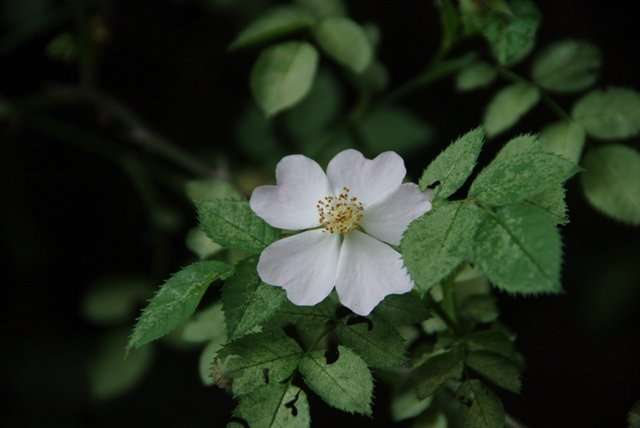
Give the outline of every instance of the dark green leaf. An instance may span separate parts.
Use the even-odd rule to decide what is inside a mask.
[[[335,16],[342,16],[346,15],[346,9],[343,0],[296,0],[297,3],[311,11],[315,15],[320,18],[325,18]]]
[[[448,197],[461,187],[472,172],[484,142],[484,133],[481,128],[477,128],[462,136],[450,145],[431,162],[424,172],[419,183],[420,189],[424,191],[435,183],[439,183],[435,189],[433,199],[440,198],[444,199]]]
[[[338,409],[348,412],[370,415],[373,390],[373,381],[372,376],[365,362],[352,351],[342,345],[338,347],[339,356],[337,360],[329,364],[326,360],[324,351],[314,351],[304,357],[299,366],[299,370],[308,386],[328,404]]]
[[[584,193],[590,204],[603,213],[617,220],[634,225],[640,225],[640,154],[635,150],[625,146],[616,144],[611,144],[589,151],[585,157],[584,164],[585,171],[581,178]]]
[[[378,153],[389,150],[401,152],[407,152],[420,147],[425,147],[431,140],[434,131],[428,126],[412,112],[402,108],[394,107],[375,110],[365,117],[360,125],[359,130],[367,147],[371,153]]]
[[[318,55],[316,50],[311,44],[304,42],[291,41],[282,43],[269,47],[262,51],[253,67],[250,80],[252,92],[257,103],[269,117],[296,104],[304,98],[311,88],[315,76],[318,60]]]
[[[628,416],[628,420],[629,428],[640,428],[640,401],[637,401],[629,412]]]
[[[498,209],[493,215],[488,215],[476,234],[474,251],[477,264],[496,287],[511,293],[525,294],[548,293],[557,293],[561,291],[560,275],[562,254],[561,239],[552,219],[546,212],[528,205],[511,205]]]
[[[348,68],[355,73],[362,73],[370,65],[373,58],[373,50],[370,42],[365,32],[356,22],[344,17],[331,17],[323,20],[315,26],[313,31],[316,41],[323,50],[338,63]]]
[[[464,383],[458,392],[458,396],[464,406],[464,428],[502,428],[505,424],[505,413],[501,402],[497,396],[486,386],[480,380],[469,380]]]
[[[508,358],[491,352],[483,351],[475,351],[468,354],[466,360],[466,365],[475,371],[487,380],[507,390],[515,393],[519,393],[521,389],[520,371],[518,366]]]
[[[230,49],[236,49],[243,48],[273,40],[282,36],[310,27],[314,22],[313,16],[303,8],[286,6],[284,7],[278,7],[270,10],[253,22],[242,31],[230,45]]]
[[[374,316],[382,318],[387,322],[395,326],[404,326],[421,322],[428,318],[429,313],[417,292],[413,291],[412,292],[399,295],[389,295],[374,309]]]
[[[438,388],[445,384],[447,381],[459,379],[462,375],[463,369],[463,355],[460,349],[455,349],[450,351],[438,354],[427,359],[428,360],[415,370],[412,376],[413,382],[413,386],[419,398],[425,398],[434,394]]]
[[[245,336],[226,345],[218,353],[218,359],[225,362],[225,376],[230,376],[233,380],[233,392],[237,397],[251,392],[260,386],[277,384],[286,380],[293,374],[303,354],[302,350],[294,340],[280,332],[271,331],[269,332]]]
[[[533,79],[542,87],[546,89],[561,92],[577,92],[588,88],[596,82],[602,61],[601,51],[595,46],[587,42],[574,40],[566,40],[557,42],[548,47],[539,55],[534,63],[532,71]]]
[[[608,140],[613,139],[623,139],[632,137],[640,133],[640,94],[636,91],[626,88],[611,87],[605,90],[595,90],[585,95],[575,104],[572,114],[574,118],[584,126],[588,134],[596,138]]]
[[[502,89],[496,94],[487,107],[484,118],[484,126],[488,137],[493,137],[507,130],[516,124],[518,120],[536,105],[540,99],[540,92],[535,86],[525,83],[514,83]]]
[[[223,309],[225,313],[228,337],[234,339],[252,332],[273,316],[286,299],[284,291],[280,288],[269,285],[261,281],[257,273],[257,257],[251,257],[240,262],[236,267],[235,273],[229,278],[223,288],[222,295]]]
[[[553,220],[555,224],[566,225],[569,221],[567,211],[567,207],[565,199],[565,189],[561,186],[555,186],[527,199],[526,203],[543,210],[548,213]]]
[[[311,424],[309,412],[309,406],[305,392],[301,389],[289,383],[277,383],[273,382],[258,389],[251,394],[242,397],[233,415],[247,423],[250,428],[308,428]],[[226,427],[233,428],[241,428],[245,425],[233,421]]]
[[[128,345],[129,350],[138,348],[169,333],[189,319],[196,309],[209,285],[217,279],[224,279],[233,273],[233,267],[218,261],[200,261],[182,269],[165,282],[143,311],[135,326]]]
[[[227,248],[241,250],[251,254],[257,254],[279,237],[279,232],[254,214],[247,202],[228,200],[217,200],[215,201],[200,201],[197,205],[198,214],[201,227],[213,241]]]

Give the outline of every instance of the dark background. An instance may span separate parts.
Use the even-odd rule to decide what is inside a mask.
[[[196,371],[198,352],[179,352],[162,346],[150,373],[136,389],[117,399],[96,403],[89,398],[86,373],[87,357],[94,349],[101,329],[80,316],[80,302],[89,285],[99,277],[116,273],[145,275],[156,284],[192,258],[183,243],[184,232],[196,222],[188,201],[172,188],[172,178],[186,178],[189,173],[123,141],[54,137],[19,120],[2,124],[0,166],[3,203],[0,220],[4,290],[2,366],[6,426],[113,426],[126,424],[148,426],[224,426],[234,405],[221,389],[201,387]],[[503,322],[518,333],[517,345],[528,361],[522,395],[502,394],[507,411],[529,427],[623,427],[630,406],[640,398],[640,304],[640,229],[615,222],[597,213],[584,202],[577,179],[569,183],[570,224],[565,229],[564,295],[526,299],[500,295]],[[151,2],[105,1],[103,20],[109,35],[98,65],[98,86],[128,105],[156,130],[206,162],[223,153],[233,171],[250,171],[253,165],[233,147],[233,126],[249,97],[246,79],[256,52],[229,54],[226,47],[246,18],[241,14],[207,9],[200,2],[175,0]],[[544,16],[537,46],[566,37],[586,38],[599,45],[605,54],[601,85],[612,84],[639,88],[638,11],[622,1],[589,1],[547,0],[538,2]],[[438,45],[439,25],[431,1],[350,1],[351,15],[359,21],[374,21],[382,30],[381,60],[389,67],[393,87],[418,73]],[[450,78],[403,101],[437,128],[439,139],[408,162],[413,178],[451,139],[481,122],[483,108],[496,88],[460,95],[453,92]],[[73,22],[62,22],[2,55],[0,94],[12,100],[34,95],[49,83],[78,81],[77,67],[53,61],[43,54],[45,44],[63,29],[73,30]],[[163,207],[178,218],[170,231],[154,226],[154,213],[114,159],[123,154],[150,167],[149,180],[156,193],[153,207]],[[313,425],[389,426],[388,413],[383,404],[389,395],[380,382],[376,390],[377,409],[373,419],[348,415],[332,410],[315,398],[311,399]],[[55,111],[56,118],[109,138],[110,132],[91,111],[77,107]],[[537,107],[512,133],[536,130],[555,118],[545,107]],[[570,109],[572,98],[558,97],[561,104]],[[530,66],[530,60],[516,68],[524,74]],[[502,139],[483,155],[489,159]]]

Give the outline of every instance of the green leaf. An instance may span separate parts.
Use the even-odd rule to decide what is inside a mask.
[[[444,199],[448,197],[461,187],[472,172],[485,140],[482,128],[477,128],[462,136],[449,146],[433,161],[429,165],[424,172],[419,183],[420,189],[424,191],[430,186],[439,181],[439,184],[434,191],[433,199],[440,198]]]
[[[564,187],[560,186],[555,186],[527,199],[526,203],[530,204],[547,212],[555,224],[566,225],[569,221],[565,197],[566,191]]]
[[[345,412],[356,413],[371,415],[371,405],[373,390],[373,381],[372,376],[365,362],[351,350],[343,346],[338,346],[339,355],[337,360],[329,364],[326,360],[324,351],[314,351],[305,356],[300,364],[299,369],[307,385],[329,405]]]
[[[287,6],[275,8],[270,10],[253,22],[242,31],[231,44],[229,48],[233,50],[267,42],[285,35],[310,27],[315,21],[313,16],[303,8]]]
[[[540,139],[543,149],[549,152],[565,158],[573,162],[578,163],[581,157],[583,148],[585,142],[586,136],[584,128],[579,124],[573,121],[561,121],[550,125],[545,128],[540,135]]]
[[[362,27],[350,19],[343,17],[331,17],[323,20],[313,28],[313,33],[318,44],[326,53],[338,63],[346,67],[356,73],[363,73],[371,63],[373,56],[373,50],[367,35]]]
[[[561,291],[560,275],[562,254],[561,238],[552,220],[547,213],[528,205],[511,205],[499,209],[493,214],[486,217],[476,234],[474,250],[477,264],[495,286],[510,293],[526,294],[543,293],[557,293]]]
[[[287,112],[284,117],[284,120],[288,130],[296,139],[302,140],[326,130],[336,118],[343,104],[343,99],[340,86],[332,74],[326,71],[321,71],[317,75],[309,95],[294,108]]]
[[[416,290],[422,295],[439,282],[452,273],[454,269],[470,256],[475,230],[482,219],[482,214],[475,206],[462,202],[456,202],[436,207],[412,223],[405,233],[401,242],[401,253],[406,266],[416,284]]]
[[[428,358],[422,365],[415,370],[412,376],[413,380],[413,386],[419,398],[425,398],[431,396],[443,385],[448,381],[458,379],[462,376],[463,368],[463,355],[460,349],[453,350],[441,353]]]
[[[147,280],[142,278],[130,277],[108,277],[98,280],[93,284],[84,298],[82,304],[82,312],[84,317],[93,322],[104,325],[110,325],[119,323],[129,321],[135,312],[137,305],[146,300],[152,292]]]
[[[295,0],[299,5],[303,6],[309,10],[315,15],[320,18],[324,18],[336,16],[344,16],[347,12],[343,0]]]
[[[497,304],[494,297],[490,295],[473,295],[463,300],[460,309],[460,314],[476,322],[485,323],[490,323],[496,320],[499,315]]]
[[[233,416],[246,422],[247,426],[254,428],[308,428],[311,424],[309,412],[309,406],[305,392],[301,389],[289,383],[280,384],[276,383],[271,383],[258,389],[254,392],[241,398],[240,402],[234,411]],[[232,428],[243,428],[244,424],[232,421],[227,427]]]
[[[224,334],[215,338],[208,343],[202,351],[199,358],[199,364],[198,366],[200,378],[204,386],[209,386],[214,384],[213,371],[213,366],[219,351],[220,351],[226,342],[226,334]]]
[[[194,204],[204,201],[208,201],[220,199],[239,200],[243,199],[241,194],[228,182],[220,179],[212,178],[208,179],[191,180],[186,183],[185,190],[187,195]]]
[[[376,109],[363,118],[358,129],[367,148],[372,153],[378,153],[389,150],[405,153],[420,147],[426,147],[432,139],[433,132],[432,129],[413,113],[405,108],[392,107],[394,108],[388,108]]]
[[[373,313],[375,317],[378,317],[395,326],[405,326],[421,322],[429,317],[429,313],[417,292],[414,291],[399,295],[389,295],[376,307]]]
[[[249,254],[257,254],[274,241],[279,238],[279,232],[254,214],[247,201],[217,200],[215,201],[201,201],[197,204],[197,208],[200,225],[210,239],[227,248],[242,250]]]
[[[525,135],[511,140],[485,169],[474,180],[469,191],[470,196],[488,205],[497,206],[517,203],[551,188],[558,186],[575,174],[579,170],[575,164],[559,156],[541,150],[541,146],[534,136]]]
[[[146,347],[129,353],[126,359],[124,353],[128,338],[128,332],[124,330],[116,330],[101,338],[96,354],[91,357],[88,364],[88,374],[91,397],[98,400],[107,400],[121,395],[130,390],[138,384],[151,367],[154,353],[153,347]]]
[[[452,48],[460,36],[461,25],[459,13],[452,0],[443,0],[436,3],[438,10],[442,29],[441,30],[441,45],[440,49],[445,52]]]
[[[585,171],[581,178],[583,191],[587,199],[593,207],[616,220],[635,225],[640,225],[640,155],[637,151],[623,145],[611,144],[589,151],[585,157],[584,164]]]
[[[515,359],[516,351],[512,340],[502,331],[495,329],[479,331],[467,335],[464,339],[470,352],[481,351],[487,351],[507,358],[513,361]]]
[[[187,342],[196,343],[200,343],[215,340],[224,343],[226,342],[226,336],[225,317],[223,312],[221,303],[217,302],[207,308],[196,313],[192,320],[185,325],[182,331],[182,339]]]
[[[267,116],[272,116],[296,104],[304,98],[311,88],[315,76],[318,60],[318,55],[316,50],[311,44],[304,42],[291,41],[282,43],[269,47],[262,51],[252,69],[250,83],[252,91],[257,103]]]
[[[284,381],[290,377],[298,365],[303,354],[302,350],[295,341],[279,331],[270,331],[265,333],[247,335],[224,346],[218,353],[218,359],[225,362],[225,375],[233,378],[233,392],[235,396],[240,396],[251,392],[260,386],[277,384]]]
[[[602,56],[600,50],[595,46],[587,42],[575,40],[565,40],[553,44],[548,47],[537,57],[532,69],[533,80],[542,87],[549,90],[568,93],[581,91],[591,86],[596,82],[602,62]]]
[[[509,3],[510,13],[492,12],[480,30],[489,43],[494,56],[501,65],[512,65],[524,59],[534,48],[536,34],[540,23],[541,15],[533,0],[514,0]]]
[[[252,103],[250,107],[245,110],[241,116],[235,129],[235,135],[239,148],[249,157],[255,162],[265,166],[271,166],[273,170],[278,161],[287,154],[277,137],[275,132],[269,119]]]
[[[407,366],[406,349],[406,344],[402,336],[394,327],[378,317],[372,317],[368,320],[361,317],[353,317],[338,325],[336,332],[340,343],[355,351],[371,368],[395,368]]]
[[[136,349],[167,334],[187,321],[194,312],[209,285],[217,279],[226,279],[233,271],[233,267],[218,261],[200,261],[184,268],[167,280],[150,301],[138,320],[130,339],[127,349]]]
[[[605,140],[630,138],[640,133],[640,93],[628,88],[611,87],[605,90],[594,90],[582,97],[574,106],[572,114],[575,119],[583,125],[590,136]]]
[[[640,401],[637,401],[629,412],[628,416],[628,420],[629,428],[640,428]]]
[[[480,380],[471,380],[464,382],[457,394],[464,405],[464,428],[501,428],[505,426],[505,413],[501,402],[497,396],[486,386]]]
[[[483,88],[488,86],[496,80],[497,72],[495,68],[485,62],[479,61],[471,64],[463,68],[456,76],[456,88],[460,91],[468,91]]]
[[[468,354],[466,360],[467,366],[474,370],[484,378],[494,384],[514,393],[520,393],[521,387],[520,371],[518,366],[506,357],[493,353],[485,351],[475,351]]]
[[[191,251],[201,260],[206,259],[222,251],[224,248],[210,239],[203,230],[198,227],[195,227],[190,229],[185,239],[185,246]]]
[[[269,285],[261,281],[257,273],[258,257],[251,257],[240,262],[236,267],[235,273],[226,282],[222,291],[223,308],[226,318],[228,338],[234,339],[252,332],[273,316],[286,299],[284,291],[280,288]]]
[[[398,422],[418,416],[426,410],[432,404],[432,398],[430,397],[423,399],[418,398],[414,390],[408,389],[404,390],[400,389],[394,392],[391,402],[391,417],[394,422]]]
[[[516,83],[508,86],[499,91],[490,102],[485,113],[484,120],[484,125],[486,132],[489,137],[493,137],[507,130],[516,124],[518,120],[536,105],[540,99],[540,92],[535,86],[524,83]]]

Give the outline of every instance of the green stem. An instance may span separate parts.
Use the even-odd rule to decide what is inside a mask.
[[[540,93],[542,102],[552,111],[562,119],[565,120],[571,121],[572,119],[568,112],[561,107],[554,99],[549,96],[545,90],[534,82],[529,80],[518,74],[502,66],[496,66],[499,75],[504,78],[504,79],[514,83],[524,83],[536,87]]]

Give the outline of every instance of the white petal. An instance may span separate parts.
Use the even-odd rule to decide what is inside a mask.
[[[255,213],[269,224],[277,228],[293,230],[300,230],[319,226],[319,217],[316,205],[321,198],[332,194],[327,177],[321,167],[314,161],[302,155],[291,155],[283,158],[276,167],[276,175],[277,185],[260,186],[253,191],[250,201],[250,206]]]
[[[358,314],[364,316],[368,315],[375,307],[381,301],[389,294],[402,294],[412,290],[413,284],[404,266],[400,254],[388,245],[359,231],[354,231],[345,237],[340,254],[336,284],[337,293],[342,304]]]
[[[268,284],[284,288],[290,301],[297,305],[314,305],[325,299],[334,287],[340,250],[340,236],[319,229],[301,233],[275,242],[266,248],[261,254],[257,268],[258,273],[262,281]]]
[[[394,152],[384,152],[372,160],[366,159],[358,150],[348,149],[336,155],[330,162],[327,169],[327,173],[333,192],[338,195],[343,187],[348,187],[352,196],[358,197],[365,207],[385,198],[400,186],[406,174],[406,170],[402,158]]]
[[[428,194],[421,192],[418,186],[412,183],[404,183],[396,191],[383,200],[370,207],[365,209],[364,215],[361,225],[367,233],[379,239],[394,245],[399,245],[403,234],[406,229],[411,222],[423,214],[431,209],[431,202]]]

